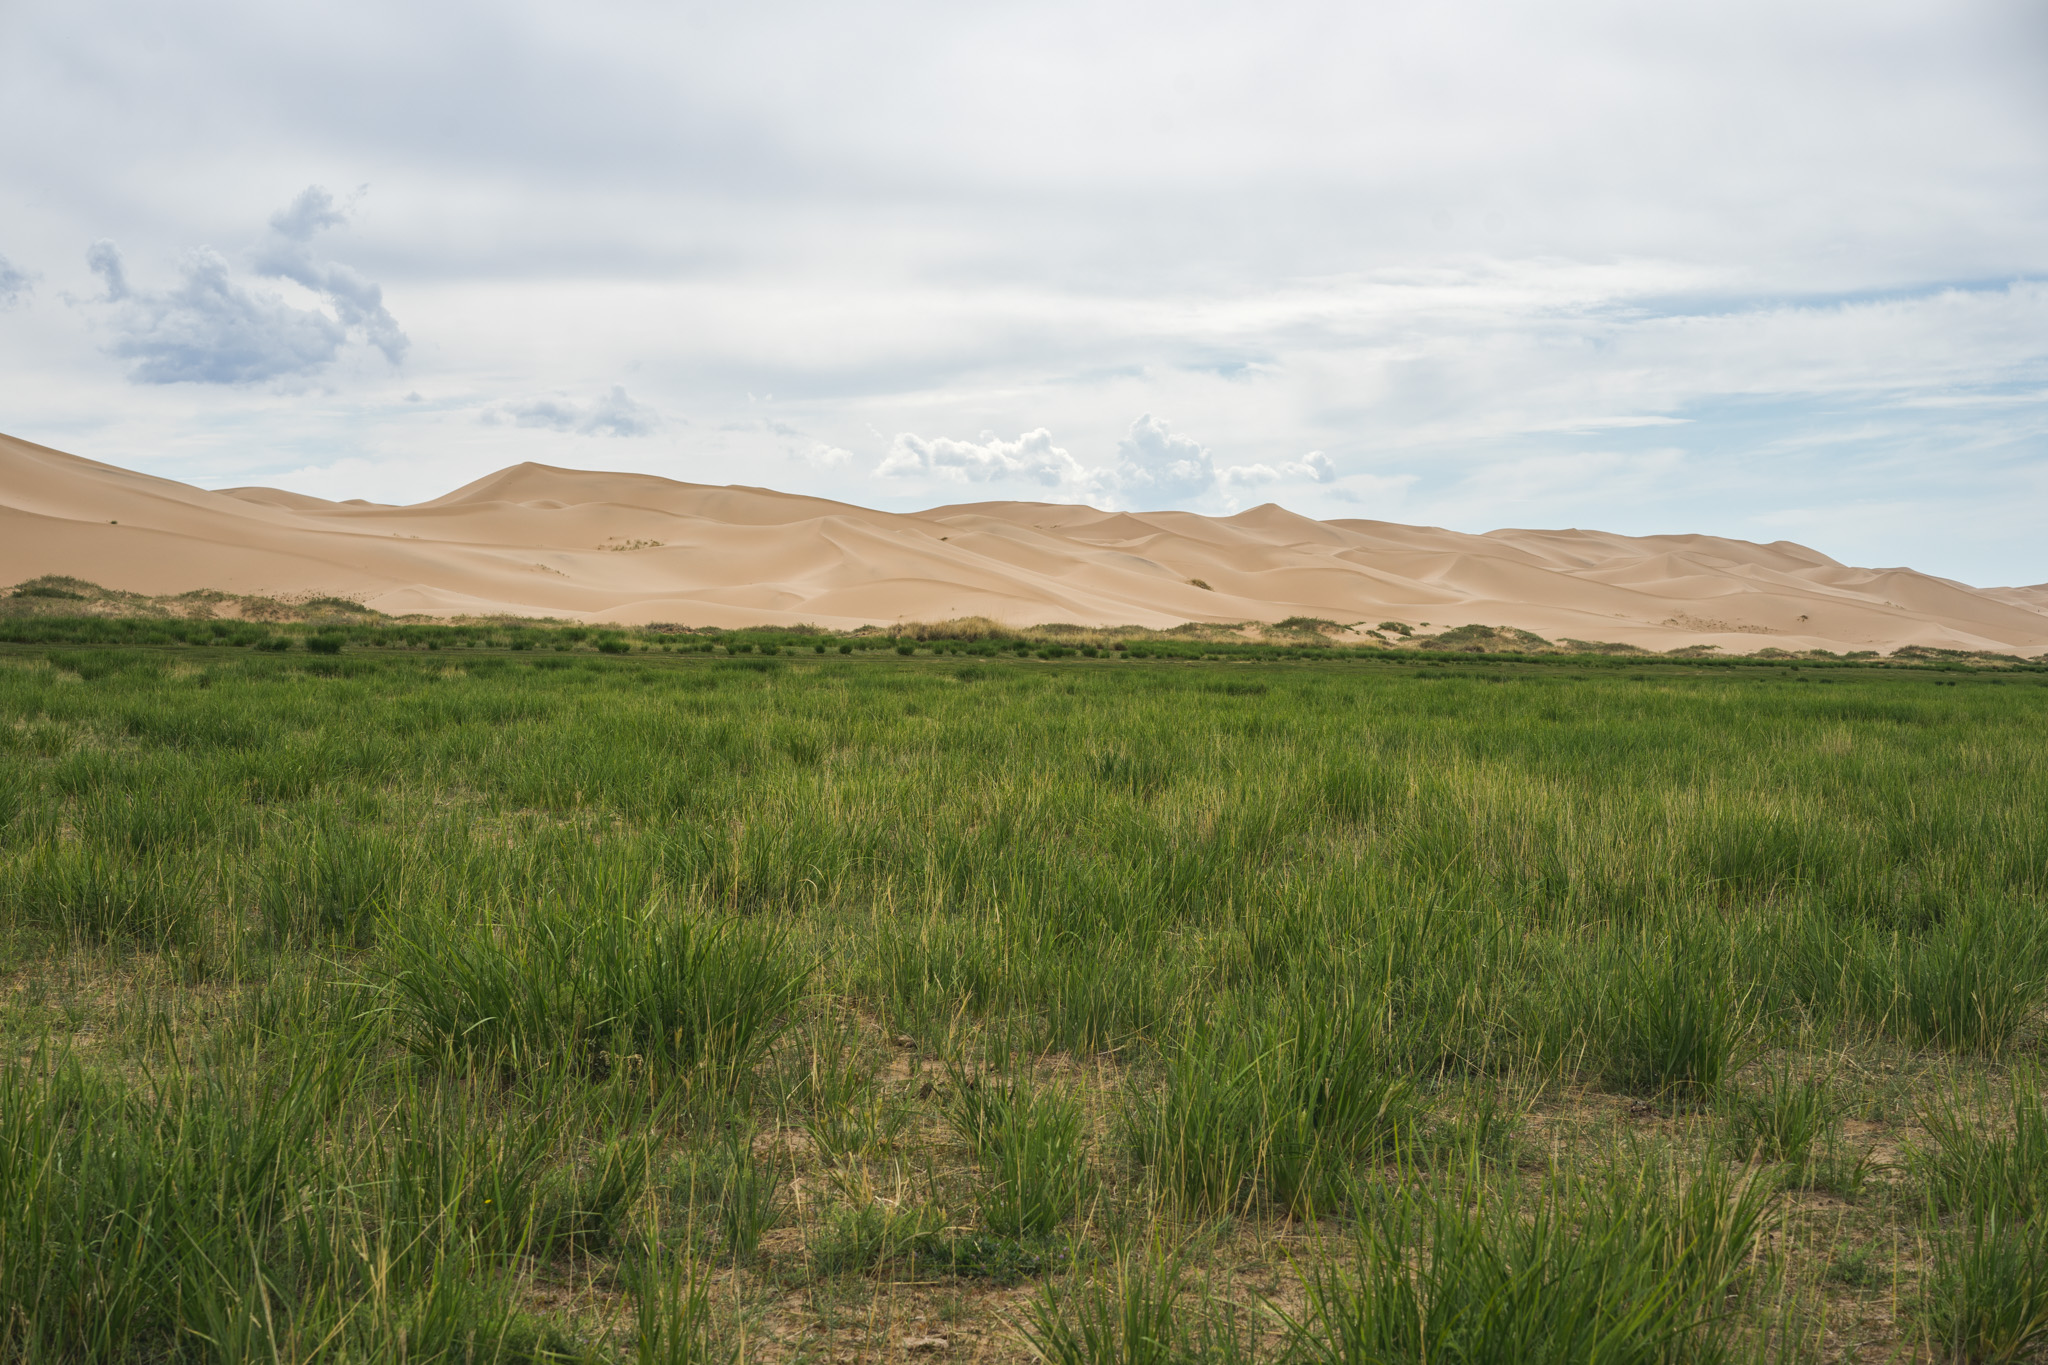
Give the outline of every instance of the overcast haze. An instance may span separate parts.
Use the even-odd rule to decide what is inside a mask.
[[[1223,512],[1271,500],[1311,516],[1797,539],[1851,563],[1905,564],[1983,585],[2048,578],[2048,9],[2039,3],[1114,5],[151,4],[12,0],[0,28],[0,431],[208,487],[261,482],[330,497],[412,502],[519,460],[767,486],[892,508],[1014,497]]]

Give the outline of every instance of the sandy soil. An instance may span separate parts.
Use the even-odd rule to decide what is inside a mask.
[[[509,613],[615,622],[731,626],[807,622],[835,628],[982,615],[1008,624],[1140,625],[1269,621],[1300,615],[1346,623],[1514,626],[1553,639],[1621,642],[1659,650],[1710,644],[1735,653],[1765,648],[1887,651],[1908,645],[2035,654],[2048,647],[2048,584],[1984,590],[1902,568],[1852,568],[1790,541],[1764,545],[1703,535],[1629,537],[1593,531],[1503,529],[1480,535],[1366,520],[1314,521],[1269,504],[1221,519],[1181,511],[1134,513],[1043,503],[989,501],[901,515],[761,488],[691,485],[650,476],[515,465],[429,502],[408,506],[334,502],[262,487],[207,491],[0,436],[0,584],[56,573],[153,596],[202,589],[269,596],[346,595],[386,613]]]

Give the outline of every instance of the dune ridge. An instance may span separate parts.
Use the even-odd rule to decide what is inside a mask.
[[[1892,650],[1907,646],[2033,654],[2048,646],[2048,584],[1982,589],[1904,568],[1855,568],[1788,541],[1761,544],[1697,534],[1633,537],[1587,530],[1502,529],[1478,535],[1371,520],[1314,521],[1269,503],[1225,518],[1030,502],[973,502],[902,514],[754,487],[693,485],[651,476],[516,464],[427,502],[404,506],[326,500],[269,488],[205,490],[0,436],[0,583],[59,573],[154,596],[204,589],[264,596],[343,595],[390,614],[553,616],[625,624],[668,622],[717,627],[806,622],[833,628],[982,616],[1015,626],[1057,623],[1159,627],[1320,617],[1348,625],[1511,626],[1553,639],[1613,642],[1649,648]]]

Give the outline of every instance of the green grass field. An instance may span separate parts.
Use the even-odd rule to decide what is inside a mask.
[[[270,651],[251,641],[0,645],[0,1361],[1014,1360],[1096,1365],[1250,1362],[2026,1359],[2048,1342],[2048,1115],[2037,1070],[2048,978],[2048,676],[2030,672],[1377,658],[1308,649],[1226,659],[813,649],[656,649],[534,630],[532,637]]]

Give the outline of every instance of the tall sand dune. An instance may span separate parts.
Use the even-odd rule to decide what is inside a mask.
[[[1631,537],[1593,531],[1504,529],[1480,535],[1366,520],[1313,521],[1270,504],[1218,519],[1180,511],[1137,513],[1033,502],[979,502],[902,515],[765,489],[692,485],[650,476],[517,465],[416,506],[331,501],[262,487],[207,491],[0,436],[0,583],[59,573],[150,596],[204,589],[276,597],[343,595],[390,614],[517,614],[633,624],[666,621],[711,627],[808,622],[837,628],[982,615],[1008,624],[1171,625],[1318,617],[1342,623],[1514,626],[1553,639],[1616,642],[1652,648],[1891,650],[1907,645],[2034,654],[2048,646],[2048,584],[1983,590],[1903,568],[1856,569],[1789,541],[1763,545],[1702,535]]]

